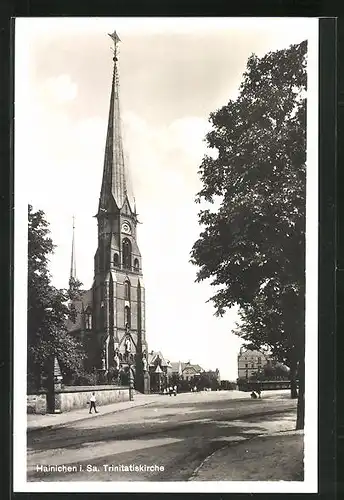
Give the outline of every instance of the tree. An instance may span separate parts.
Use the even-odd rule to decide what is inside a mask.
[[[67,332],[65,325],[69,312],[67,304],[68,296],[66,291],[56,289],[51,283],[51,277],[48,269],[49,259],[54,250],[54,246],[50,236],[49,225],[42,210],[34,212],[30,204],[28,210],[28,302],[27,343],[28,361],[27,367],[28,373],[28,389],[40,389],[42,376],[48,377],[51,373],[52,362],[55,355],[60,363],[62,372],[65,376],[82,371],[84,355],[83,347]]]
[[[207,145],[218,155],[205,156],[199,170],[203,187],[196,197],[197,202],[218,203],[218,209],[202,208],[198,217],[203,230],[191,251],[191,262],[198,266],[197,281],[211,279],[216,291],[209,300],[213,301],[217,315],[223,315],[226,309],[239,304],[244,326],[237,333],[258,348],[266,344],[280,358],[288,358],[291,364],[298,366],[300,383],[297,428],[303,427],[304,392],[304,306],[305,284],[305,212],[306,108],[306,60],[307,42],[302,42],[287,49],[269,53],[261,58],[253,55],[249,58],[238,98],[210,115],[212,129],[206,136]]]
[[[271,363],[269,362],[261,369],[251,375],[250,380],[257,380],[261,381],[268,380],[276,380],[280,379],[287,380],[289,379],[290,369],[285,365],[281,363]]]
[[[288,323],[284,325],[284,320],[288,313],[288,309],[285,310],[285,315],[280,314],[285,304],[282,299],[280,303],[277,301],[277,297],[273,297],[269,305],[266,299],[262,293],[254,299],[250,305],[242,307],[239,312],[240,322],[235,333],[242,337],[247,343],[246,347],[250,349],[260,349],[264,346],[268,346],[270,353],[274,359],[281,362],[290,367],[291,398],[297,398],[297,365],[298,367],[297,352],[293,340],[288,333]],[[299,324],[300,336],[299,341],[303,339],[303,334],[301,330],[303,326]],[[296,323],[297,318],[296,315],[294,318]]]
[[[216,390],[220,388],[220,384],[215,373],[207,372],[202,372],[199,377],[199,378],[197,382],[197,386],[198,390],[202,390],[206,388],[213,389],[211,390]]]

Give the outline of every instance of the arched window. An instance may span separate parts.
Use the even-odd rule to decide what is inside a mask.
[[[130,282],[128,281],[127,280],[124,284],[124,297],[126,301],[130,301]]]
[[[134,264],[134,269],[135,271],[139,271],[139,260],[136,258],[135,257]]]
[[[87,310],[85,316],[85,324],[86,330],[91,330],[92,328],[92,315],[91,311]]]
[[[114,260],[113,258],[114,262],[114,265],[118,267],[119,265],[119,257],[118,253],[114,253]]]
[[[131,243],[129,239],[125,238],[123,241],[122,245],[123,267],[127,269],[131,269]]]
[[[125,308],[125,327],[126,325],[129,329],[131,326],[131,319],[130,308],[131,307],[127,306]]]

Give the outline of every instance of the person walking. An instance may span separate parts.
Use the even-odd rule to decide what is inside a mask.
[[[94,408],[95,413],[99,413],[98,412],[96,408],[96,399],[95,392],[93,392],[90,398],[90,407],[89,411],[90,415],[92,412],[92,408]]]

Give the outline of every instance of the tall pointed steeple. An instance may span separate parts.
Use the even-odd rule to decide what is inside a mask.
[[[113,56],[114,63],[110,104],[106,142],[104,163],[102,184],[98,212],[108,211],[111,206],[112,198],[115,202],[118,209],[121,209],[125,201],[127,195],[127,191],[125,173],[125,166],[121,128],[119,92],[118,55],[118,44],[120,40],[115,30],[110,36],[114,43]]]
[[[69,281],[76,280],[76,265],[75,246],[75,218],[73,215],[72,243],[71,257],[70,276]]]
[[[90,346],[93,345],[92,349],[93,365],[100,370],[118,369],[135,365],[136,372],[135,383],[137,388],[143,387],[142,352],[147,349],[145,334],[145,293],[142,270],[142,259],[137,240],[137,217],[135,204],[130,197],[130,183],[125,164],[121,131],[119,96],[119,82],[117,62],[119,38],[115,31],[110,36],[114,43],[114,64],[103,174],[97,217],[98,233],[98,245],[94,260],[94,278],[92,290],[93,298],[89,311],[92,316],[92,328],[90,332]]]

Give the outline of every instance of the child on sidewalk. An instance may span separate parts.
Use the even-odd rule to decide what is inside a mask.
[[[94,408],[95,413],[99,413],[98,412],[96,408],[96,401],[95,392],[93,392],[91,397],[90,398],[90,407],[89,411],[90,415],[92,412],[92,408]]]

